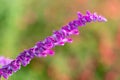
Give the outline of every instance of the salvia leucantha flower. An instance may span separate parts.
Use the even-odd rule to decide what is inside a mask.
[[[107,19],[101,16],[96,14],[97,13],[93,13],[93,14],[88,11],[87,10],[86,15],[84,15],[79,12],[78,12],[77,16],[78,14],[78,19],[74,20],[70,22],[66,25],[61,28],[60,30],[54,31],[52,36],[49,36],[42,41],[37,42],[35,46],[27,50],[25,50],[19,54],[16,58],[17,59],[12,60],[9,64],[2,66],[2,68],[0,68],[0,77],[4,77],[6,79],[14,73],[20,69],[21,65],[23,66],[27,66],[34,57],[46,57],[48,55],[52,56],[54,55],[54,51],[52,49],[53,47],[58,46],[63,46],[66,42],[71,43],[72,41],[72,39],[68,37],[71,35],[77,35],[79,34],[78,27],[86,26],[84,25],[87,23],[99,21],[97,22],[106,22],[107,20]]]

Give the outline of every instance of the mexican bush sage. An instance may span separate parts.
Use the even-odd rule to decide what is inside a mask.
[[[78,14],[78,19],[76,19],[70,22],[66,25],[64,26],[59,30],[53,32],[53,35],[46,37],[43,41],[39,41],[31,48],[27,50],[25,50],[19,54],[16,58],[12,60],[6,59],[3,57],[0,58],[0,63],[2,66],[0,69],[0,77],[4,77],[6,79],[14,73],[19,70],[20,70],[21,65],[23,66],[27,66],[34,57],[46,57],[48,55],[52,56],[54,55],[54,51],[52,49],[53,47],[58,46],[63,46],[66,42],[71,43],[72,41],[72,39],[68,36],[73,35],[78,35],[79,33],[78,27],[81,27],[86,25],[86,23],[94,22],[98,21],[99,22],[105,22],[108,20],[102,16],[98,15],[95,13],[92,14],[92,13],[88,11],[87,10],[86,15],[84,15],[79,12],[78,12],[77,16]]]

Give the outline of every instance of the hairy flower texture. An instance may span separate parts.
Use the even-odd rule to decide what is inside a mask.
[[[72,41],[71,37],[70,39],[69,36],[75,34],[73,35],[77,35],[79,34],[78,27],[78,26],[83,27],[81,26],[85,26],[85,24],[93,21],[94,22],[98,21],[99,22],[106,22],[107,20],[107,19],[94,13],[93,14],[88,11],[87,10],[86,15],[84,15],[79,12],[78,13],[78,19],[74,20],[70,22],[66,25],[61,28],[60,30],[54,31],[52,36],[48,36],[47,38],[42,41],[37,42],[35,46],[27,50],[25,50],[16,57],[17,58],[13,60],[8,64],[1,67],[3,68],[0,68],[0,77],[2,77],[2,75],[5,79],[9,79],[7,78],[12,75],[12,74],[20,69],[21,65],[24,66],[25,66],[30,63],[31,60],[35,57],[46,57],[48,55],[52,56],[54,55],[54,51],[52,50],[51,49],[56,46],[63,46],[66,42],[71,43]]]

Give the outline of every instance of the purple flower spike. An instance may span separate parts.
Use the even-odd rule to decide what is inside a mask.
[[[18,55],[16,59],[12,60],[6,59],[4,57],[0,57],[0,63],[2,66],[2,68],[0,68],[0,77],[4,77],[6,79],[14,73],[20,69],[21,65],[23,66],[27,66],[34,57],[46,57],[48,55],[52,56],[56,53],[52,50],[51,50],[53,47],[58,46],[63,46],[66,42],[70,43],[72,42],[72,38],[71,40],[70,35],[78,35],[79,33],[78,27],[81,26],[79,27],[85,26],[86,23],[94,22],[98,21],[99,22],[105,22],[108,20],[102,16],[100,16],[95,13],[93,13],[93,14],[88,11],[87,10],[86,15],[84,15],[79,12],[78,13],[78,19],[74,20],[70,22],[66,25],[61,28],[60,30],[54,31],[52,36],[48,36],[47,38],[42,41],[37,42],[35,46],[29,49],[24,51]]]

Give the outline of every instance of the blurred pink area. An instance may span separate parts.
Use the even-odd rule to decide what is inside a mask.
[[[0,66],[3,66],[8,64],[13,60],[11,59],[3,57],[5,56],[0,56]]]

